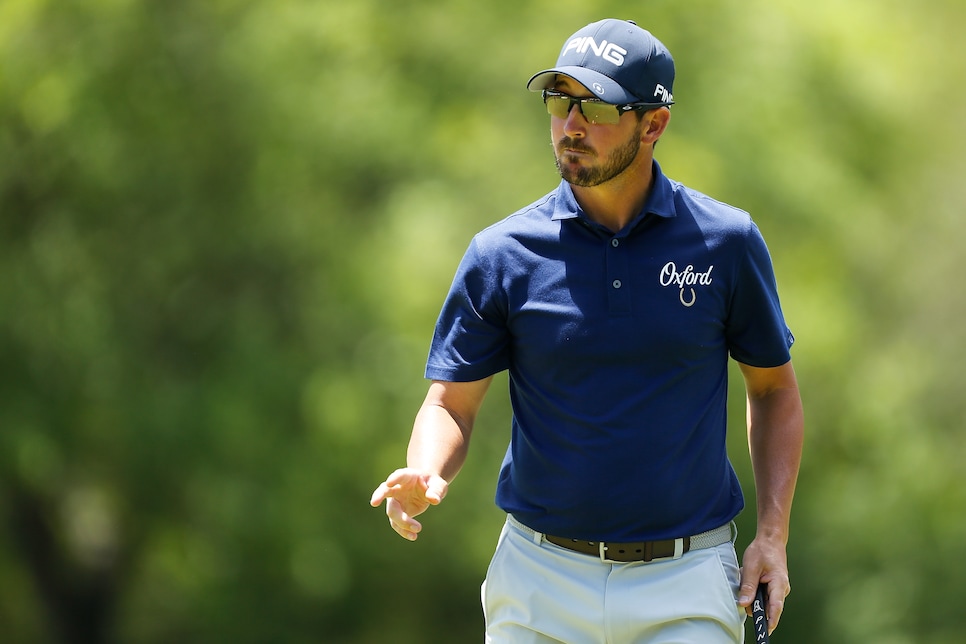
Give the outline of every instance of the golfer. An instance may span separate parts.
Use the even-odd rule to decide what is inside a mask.
[[[793,341],[780,306],[771,259],[760,232],[747,213],[710,198],[665,176],[654,158],[654,147],[669,125],[675,67],[669,51],[650,33],[628,21],[608,19],[585,26],[565,41],[555,67],[534,74],[527,87],[540,94],[550,116],[551,141],[562,180],[555,190],[474,236],[469,245],[439,315],[425,373],[431,384],[414,424],[405,467],[394,472],[372,494],[373,507],[385,502],[390,525],[402,537],[415,541],[423,527],[416,517],[443,499],[466,458],[475,419],[494,374],[508,369],[513,416],[510,442],[499,475],[495,502],[508,514],[482,588],[487,642],[503,644],[739,643],[757,586],[768,583],[770,628],[776,627],[790,589],[786,555],[790,513],[802,449],[804,415],[789,352]],[[747,394],[748,437],[756,487],[757,530],[738,567],[732,521],[744,507],[742,492],[726,452],[728,358],[738,362]]]

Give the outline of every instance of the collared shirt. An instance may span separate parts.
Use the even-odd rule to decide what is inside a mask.
[[[427,378],[446,381],[474,381],[508,369],[513,413],[511,439],[499,476],[495,502],[522,522],[540,532],[589,540],[635,541],[684,537],[718,527],[734,518],[743,507],[742,491],[726,452],[727,357],[755,367],[776,367],[788,362],[793,339],[781,311],[770,257],[761,235],[748,214],[666,178],[655,161],[653,186],[642,213],[616,234],[592,222],[581,210],[568,183],[475,236],[463,257],[439,317],[425,373]]]

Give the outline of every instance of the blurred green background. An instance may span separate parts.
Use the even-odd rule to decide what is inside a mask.
[[[552,64],[566,36],[602,16],[634,19],[669,45],[678,67],[672,123],[656,153],[668,175],[753,213],[772,249],[787,318],[797,337],[794,355],[806,408],[807,440],[789,547],[793,591],[775,641],[794,643],[944,644],[965,641],[966,444],[964,246],[966,114],[966,5],[958,0],[887,0],[509,1],[0,0],[0,641],[18,643],[460,643],[482,641],[478,591],[503,518],[491,501],[510,419],[500,375],[478,423],[469,462],[415,545],[399,539],[367,501],[376,484],[402,463],[413,416],[426,388],[421,372],[437,311],[470,235],[556,186],[547,118],[538,97],[523,88],[531,73]],[[745,442],[740,377],[732,386],[731,451],[750,503],[740,522],[739,548],[754,533],[753,492]]]

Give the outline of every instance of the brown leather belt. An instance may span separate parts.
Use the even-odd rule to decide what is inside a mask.
[[[539,543],[545,541],[565,549],[599,558],[603,562],[625,563],[646,562],[671,558],[675,559],[690,551],[718,546],[734,540],[734,526],[732,522],[694,536],[667,540],[623,543],[617,542],[604,542],[574,539],[539,533],[516,519],[513,515],[509,513],[508,521]]]
[[[624,563],[629,562],[650,562],[656,559],[679,557],[691,549],[690,536],[682,539],[639,542],[620,543],[588,541],[559,537],[551,535],[544,535],[545,540],[560,547],[580,553],[599,557],[605,560]]]

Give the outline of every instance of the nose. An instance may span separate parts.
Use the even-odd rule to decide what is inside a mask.
[[[564,132],[569,136],[576,138],[582,137],[585,135],[588,122],[581,111],[579,105],[573,104],[564,122]]]

